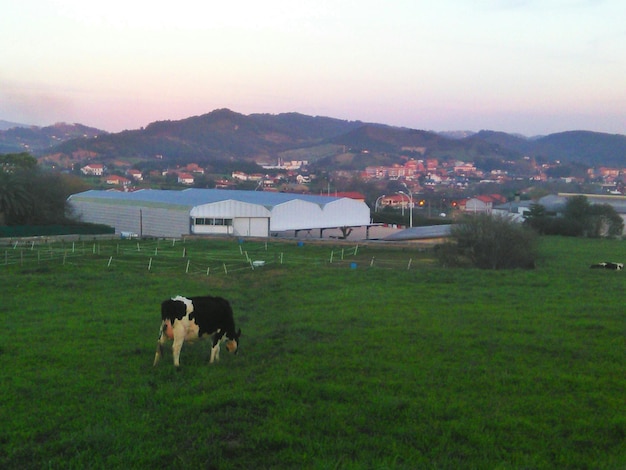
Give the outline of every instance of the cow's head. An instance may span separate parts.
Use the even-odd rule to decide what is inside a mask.
[[[239,345],[239,339],[241,335],[241,328],[234,333],[234,334],[232,338],[228,335],[226,335],[226,341],[225,345],[227,349],[230,353],[235,353],[235,355],[238,351]]]
[[[161,307],[161,314],[162,320],[169,320],[172,324],[176,320],[180,320],[189,312],[189,308],[187,304],[179,298],[173,298],[162,302]]]

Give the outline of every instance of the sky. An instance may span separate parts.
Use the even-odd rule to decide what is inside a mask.
[[[214,2],[209,0],[106,0],[0,0],[0,120],[43,126],[58,122],[79,123],[112,132],[140,128],[154,121],[178,120],[224,107],[243,114],[291,112],[438,131],[486,129],[533,136],[577,129],[626,135],[626,1],[620,0],[234,0]]]

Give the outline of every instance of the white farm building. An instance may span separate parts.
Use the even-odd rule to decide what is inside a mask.
[[[364,202],[348,198],[343,198],[283,193],[211,189],[161,190],[145,189],[131,192],[92,190],[72,195],[67,199],[74,215],[84,222],[104,224],[114,227],[117,234],[135,234],[142,237],[180,237],[184,235],[219,234],[246,237],[246,236],[267,237],[278,232],[320,229],[320,235],[324,229],[365,226],[370,225],[370,209]]]

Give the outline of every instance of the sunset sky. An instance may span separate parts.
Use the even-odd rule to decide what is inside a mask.
[[[224,107],[243,114],[293,112],[440,131],[490,129],[533,136],[574,129],[626,134],[626,2],[622,0],[243,0],[218,1],[172,0],[90,2],[83,0],[0,0],[0,119],[27,124],[48,125],[58,122],[80,123],[113,132],[139,128],[154,121],[182,119]]]

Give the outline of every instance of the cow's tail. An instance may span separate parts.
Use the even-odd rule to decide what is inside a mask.
[[[157,346],[153,366],[157,365],[162,355],[162,346],[166,339],[166,335],[165,333],[167,326],[165,321],[163,321],[159,330],[159,334],[157,342]]]

